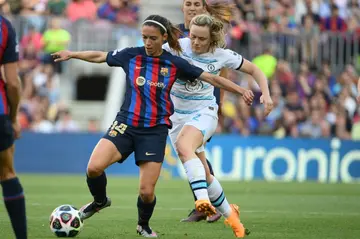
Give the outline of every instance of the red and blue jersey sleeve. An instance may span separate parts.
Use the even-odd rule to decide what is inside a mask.
[[[119,67],[123,67],[127,65],[131,57],[129,53],[130,49],[131,48],[126,48],[122,50],[118,50],[110,51],[107,56],[106,61],[109,66]]]
[[[190,81],[192,82],[199,78],[200,76],[204,71],[202,69],[191,64],[187,61],[181,58],[182,57],[172,56],[174,57],[173,62],[173,64],[175,64],[178,70],[178,79],[185,81]]]
[[[7,19],[3,18],[1,18],[1,45],[3,50],[2,55],[2,64],[17,62],[19,59],[19,53],[17,40],[15,31],[11,24]]]

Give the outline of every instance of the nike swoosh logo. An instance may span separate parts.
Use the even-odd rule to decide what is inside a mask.
[[[157,154],[153,153],[146,152],[145,155],[148,156],[156,155]]]
[[[141,69],[145,67],[141,67],[137,66],[134,68],[139,69]]]

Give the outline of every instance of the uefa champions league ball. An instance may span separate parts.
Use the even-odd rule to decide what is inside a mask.
[[[80,217],[80,212],[74,207],[70,205],[62,205],[58,207],[51,213],[50,218],[50,228],[53,233],[58,237],[74,237],[79,234],[84,224],[82,219]]]

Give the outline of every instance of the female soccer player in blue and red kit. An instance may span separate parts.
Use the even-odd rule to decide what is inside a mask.
[[[0,82],[0,182],[2,187],[4,202],[9,215],[16,239],[27,239],[27,234],[26,215],[24,193],[21,185],[15,173],[14,164],[14,140],[20,137],[20,126],[17,120],[17,116],[20,99],[20,83],[17,72],[18,56],[18,46],[16,40],[16,34],[10,22],[2,16],[0,16],[0,64],[4,74],[4,79],[0,72]]]
[[[144,237],[157,237],[156,233],[150,228],[149,224],[156,202],[154,191],[160,172],[164,156],[168,131],[173,126],[169,118],[174,111],[172,102],[170,98],[170,91],[176,79],[186,79],[192,81],[199,79],[242,96],[247,103],[251,105],[253,98],[252,92],[241,87],[224,78],[208,73],[192,65],[185,60],[162,49],[162,45],[166,40],[172,50],[182,52],[178,40],[180,30],[173,26],[167,19],[157,15],[151,15],[142,23],[142,34],[144,47],[127,48],[120,51],[103,52],[95,51],[76,52],[64,51],[53,54],[55,61],[63,61],[73,58],[90,62],[101,63],[106,62],[110,66],[122,67],[126,74],[126,83],[125,100],[112,125],[104,136],[97,144],[90,158],[87,169],[87,183],[94,200],[80,209],[83,220],[89,218],[96,212],[112,204],[106,193],[106,186],[107,182],[104,170],[115,162],[123,162],[131,153],[135,152],[135,160],[140,169],[140,187],[137,205],[138,209],[138,219],[137,232]],[[204,211],[214,212],[209,200],[200,205]]]

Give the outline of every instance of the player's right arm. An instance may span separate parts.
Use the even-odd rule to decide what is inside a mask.
[[[106,62],[106,60],[108,52],[96,51],[81,51],[73,52],[68,50],[64,50],[52,54],[53,57],[55,62],[68,61],[66,60],[73,59],[77,59],[93,63],[102,63]]]
[[[129,57],[129,49],[131,48],[126,48],[122,50],[116,50],[108,52],[96,51],[85,51],[73,52],[66,50],[60,51],[53,54],[51,55],[55,58],[54,59],[55,62],[66,61],[73,58],[74,59],[78,59],[89,62],[96,63],[102,63],[106,62],[109,66],[117,66],[122,67],[128,61]]]
[[[357,83],[358,96],[356,98],[358,103],[360,103],[360,76]]]
[[[10,111],[9,115],[12,122],[15,123],[17,122],[17,114],[19,106],[21,95],[21,87],[20,80],[17,73],[17,62],[12,62],[10,63],[4,64],[4,74],[6,81],[6,88],[8,100],[9,101]]]
[[[3,67],[4,76],[6,83],[6,89],[9,106],[10,110],[9,115],[14,129],[15,137],[17,139],[20,135],[20,126],[17,121],[17,115],[20,101],[21,97],[21,86],[17,71],[18,70],[17,66],[19,57],[18,52],[18,45],[16,41],[16,35],[15,31],[10,23],[6,19],[5,23],[8,27],[8,35],[7,42],[2,61]]]

